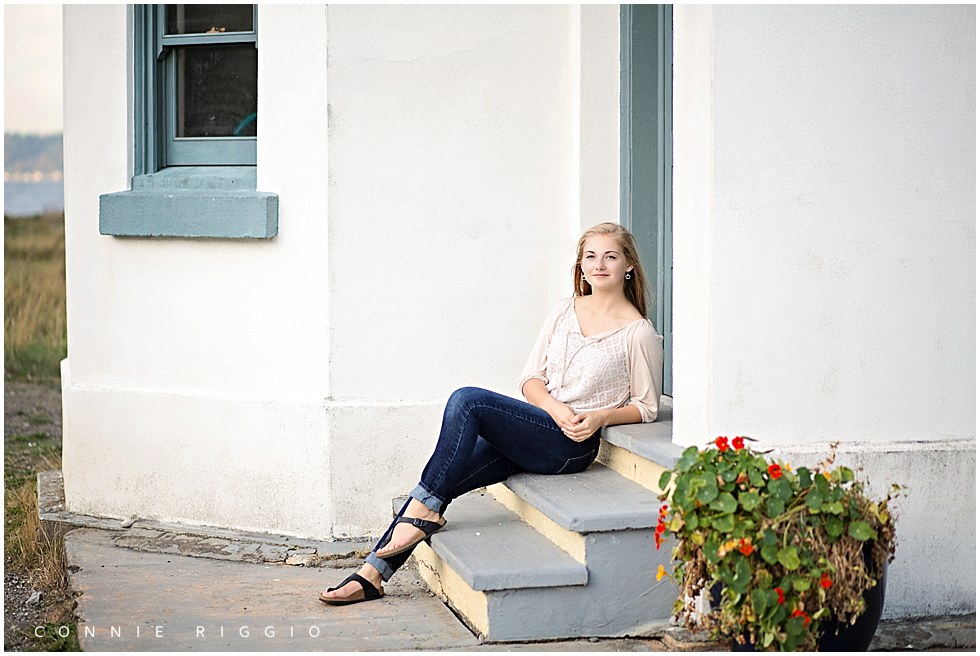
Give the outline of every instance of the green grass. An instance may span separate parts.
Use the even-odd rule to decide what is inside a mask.
[[[36,381],[52,381],[60,376],[60,361],[67,355],[64,215],[59,213],[24,219],[4,218],[4,379]]]
[[[60,362],[67,354],[64,214],[53,214],[25,219],[4,219],[4,379],[58,385]],[[41,527],[37,503],[37,472],[61,469],[61,436],[28,428],[24,434],[4,435],[4,542],[5,560],[13,570],[27,575],[34,586],[44,591],[46,620],[44,637],[38,638],[31,631],[27,636],[34,651],[79,651],[73,598],[68,579],[63,540],[50,540]],[[54,424],[49,417],[39,414],[23,415],[29,426],[39,427]],[[59,627],[67,627],[71,630],[65,638],[58,634]]]

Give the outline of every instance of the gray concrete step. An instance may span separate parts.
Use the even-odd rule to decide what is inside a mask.
[[[578,474],[549,476],[524,473],[512,476],[503,484],[512,492],[562,528],[580,533],[587,533],[652,528],[656,526],[661,502],[656,493],[595,462],[590,468]]]
[[[683,448],[672,443],[672,399],[666,396],[662,396],[657,421],[652,423],[623,425],[607,427],[601,433],[602,439],[597,461],[633,481],[656,493],[660,493],[659,480],[664,471],[673,467],[683,452]]]
[[[473,590],[482,591],[584,585],[588,582],[588,572],[585,566],[575,560],[496,501],[488,494],[474,492],[453,501],[446,513],[448,523],[445,529],[434,534],[430,540],[431,547]]]

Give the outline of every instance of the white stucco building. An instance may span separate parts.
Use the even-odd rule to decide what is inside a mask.
[[[390,500],[415,484],[437,433],[446,397],[458,386],[477,385],[518,397],[516,379],[542,320],[556,299],[570,295],[569,272],[581,231],[602,220],[650,221],[660,245],[647,244],[663,281],[657,326],[669,332],[674,444],[701,444],[719,434],[746,434],[795,458],[822,457],[828,442],[840,440],[842,460],[864,465],[865,475],[882,490],[894,481],[910,488],[900,507],[899,547],[889,580],[887,613],[894,616],[975,611],[975,7],[969,6],[674,6],[660,114],[648,115],[621,92],[636,59],[624,57],[622,47],[657,35],[622,25],[619,6],[258,6],[251,25],[257,50],[257,114],[253,159],[224,165],[169,165],[154,154],[160,85],[143,54],[194,44],[168,45],[147,14],[130,5],[65,6],[65,199],[69,357],[63,363],[65,493],[69,511],[118,519],[130,516],[319,538],[376,536],[390,518]],[[659,125],[660,182],[629,177],[630,126]],[[632,196],[666,181],[646,219],[626,210]]]

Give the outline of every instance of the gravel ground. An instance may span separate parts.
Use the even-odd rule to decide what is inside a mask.
[[[33,477],[35,457],[40,454],[60,452],[61,441],[62,413],[60,388],[57,383],[27,383],[4,381],[4,465],[5,479]],[[48,621],[49,609],[61,600],[52,598],[49,592],[35,588],[26,572],[16,570],[5,556],[4,579],[4,651],[35,650],[42,646],[34,637],[34,629]]]

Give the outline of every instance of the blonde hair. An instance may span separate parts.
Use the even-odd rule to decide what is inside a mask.
[[[585,243],[588,238],[597,235],[604,235],[613,237],[619,243],[628,266],[633,265],[630,278],[624,281],[624,293],[626,297],[642,316],[647,317],[647,299],[649,291],[649,284],[640,262],[638,248],[632,234],[620,225],[609,222],[604,222],[591,228],[584,233],[578,242],[576,260],[572,270],[574,296],[584,296],[592,294],[592,286],[584,279],[584,275],[581,265]]]

